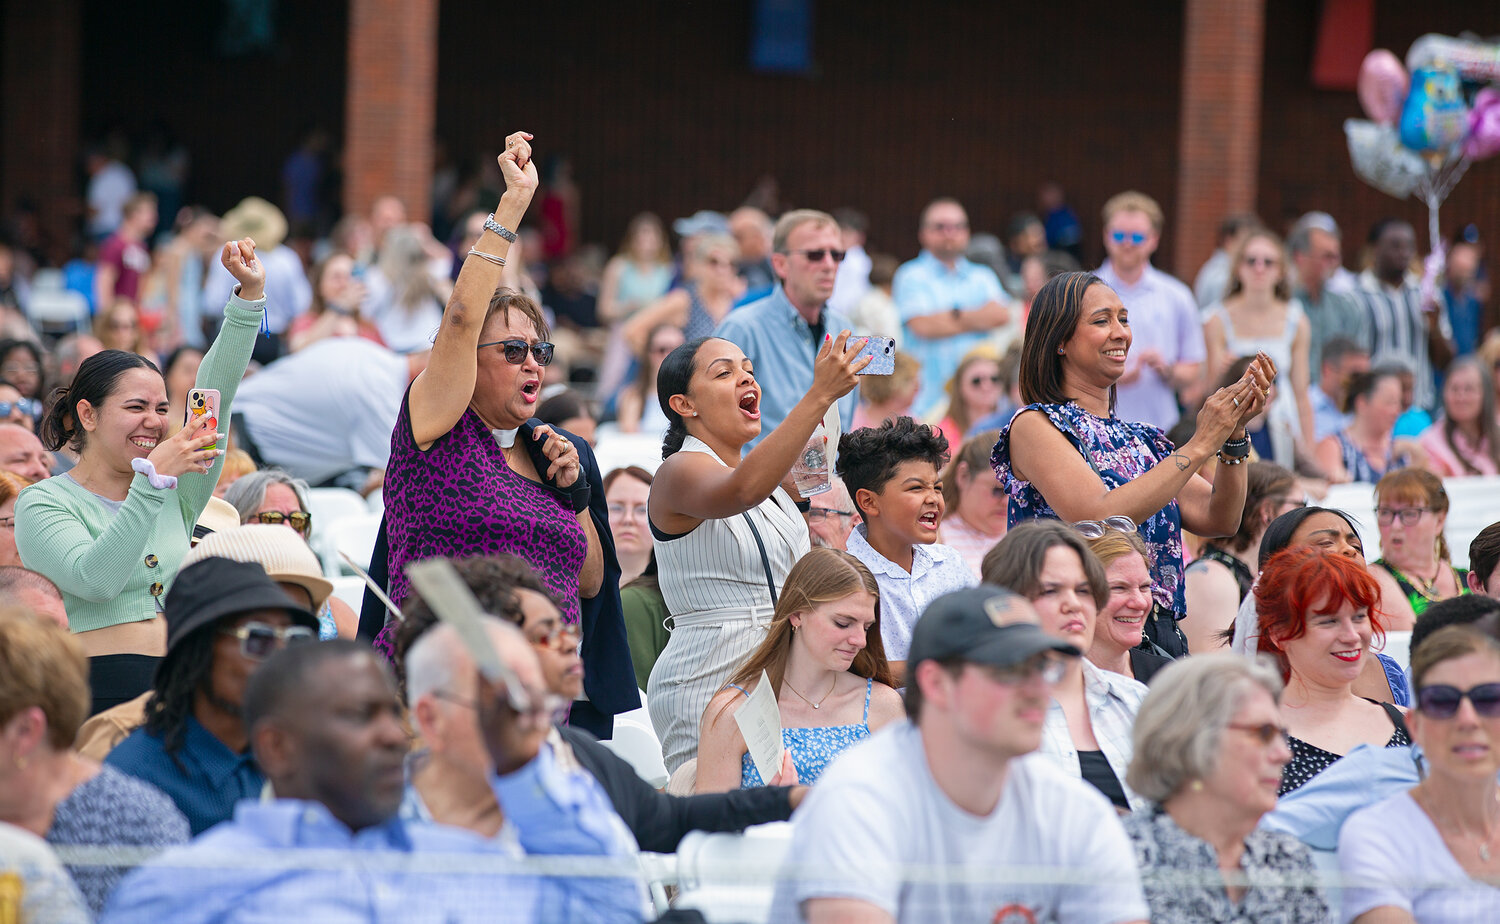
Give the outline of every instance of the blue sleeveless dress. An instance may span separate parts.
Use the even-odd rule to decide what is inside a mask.
[[[783,746],[791,752],[800,783],[806,786],[814,783],[832,760],[842,751],[857,742],[870,736],[868,721],[873,680],[868,678],[862,723],[854,725],[782,729]],[[765,785],[748,752],[742,755],[742,790]],[[734,688],[749,697],[743,688],[731,684]]]
[[[1051,422],[1085,458],[1108,489],[1115,489],[1140,476],[1176,451],[1161,429],[1144,423],[1097,417],[1072,402],[1064,404],[1031,404],[1021,410],[1043,411]],[[1180,618],[1186,612],[1183,579],[1183,555],[1181,517],[1176,499],[1138,525],[1138,533],[1152,553],[1151,573],[1154,601]],[[1029,519],[1059,517],[1045,497],[1029,482],[1018,479],[1012,471],[1010,451],[1010,425],[1002,429],[991,458],[992,467],[1009,496],[1008,527]]]

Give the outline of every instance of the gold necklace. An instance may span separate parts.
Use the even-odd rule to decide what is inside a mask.
[[[1391,564],[1391,570],[1397,575],[1405,579],[1410,586],[1429,602],[1436,602],[1440,599],[1437,595],[1435,589],[1436,582],[1442,576],[1443,564],[1440,560],[1432,580],[1426,580],[1415,574],[1407,574]]]
[[[796,695],[811,706],[816,710],[820,709],[821,705],[831,694],[836,686],[838,677],[835,673],[829,690],[819,701],[815,702],[810,700],[793,687],[787,679],[783,677],[783,684]]]

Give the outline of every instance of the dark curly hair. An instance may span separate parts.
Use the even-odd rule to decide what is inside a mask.
[[[485,612],[520,627],[524,621],[524,614],[515,590],[532,590],[552,600],[552,595],[527,562],[513,555],[498,554],[449,560],[463,581],[474,595]],[[405,659],[413,644],[438,622],[438,617],[414,588],[402,606],[403,619],[395,635],[393,663],[401,696],[405,696]]]
[[[180,641],[159,664],[153,682],[153,690],[146,703],[144,727],[147,732],[162,739],[165,752],[186,772],[178,755],[185,741],[187,719],[192,715],[197,692],[208,690],[213,667],[214,630],[221,622],[216,621],[196,629]]]
[[[838,447],[837,475],[843,480],[858,509],[857,493],[864,488],[878,494],[895,475],[897,469],[902,463],[915,460],[929,462],[940,472],[949,459],[949,444],[941,432],[928,425],[915,423],[910,417],[903,416],[887,420],[878,427],[855,430],[841,437]],[[867,515],[861,507],[861,515]]]

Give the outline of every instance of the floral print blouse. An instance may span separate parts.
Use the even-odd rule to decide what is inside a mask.
[[[1184,831],[1159,805],[1124,818],[1125,828],[1133,843],[1152,924],[1322,924],[1333,921],[1322,891],[1309,883],[1279,885],[1279,877],[1313,877],[1315,870],[1308,848],[1293,836],[1258,828],[1248,836],[1239,866],[1249,883],[1239,902],[1232,902],[1219,876],[1218,855],[1208,843]]]
[[[1031,404],[1021,410],[1041,410],[1081,454],[1111,491],[1145,473],[1177,450],[1161,430],[1148,424],[1094,416],[1072,401],[1065,404]],[[1137,527],[1140,536],[1152,552],[1153,596],[1158,604],[1181,618],[1185,613],[1181,516],[1176,498]],[[1033,484],[1015,477],[1010,463],[1010,425],[1002,429],[991,458],[992,468],[1010,496],[1008,522],[1010,528],[1029,518],[1061,518]]]

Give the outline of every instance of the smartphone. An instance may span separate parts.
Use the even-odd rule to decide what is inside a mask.
[[[855,357],[872,356],[872,361],[859,372],[860,375],[889,375],[894,373],[894,340],[888,337],[870,336],[866,344]]]
[[[183,427],[199,432],[205,429],[215,433],[219,432],[221,399],[220,391],[216,389],[208,389],[192,388],[188,394],[186,418]],[[220,448],[216,441],[210,448]]]

